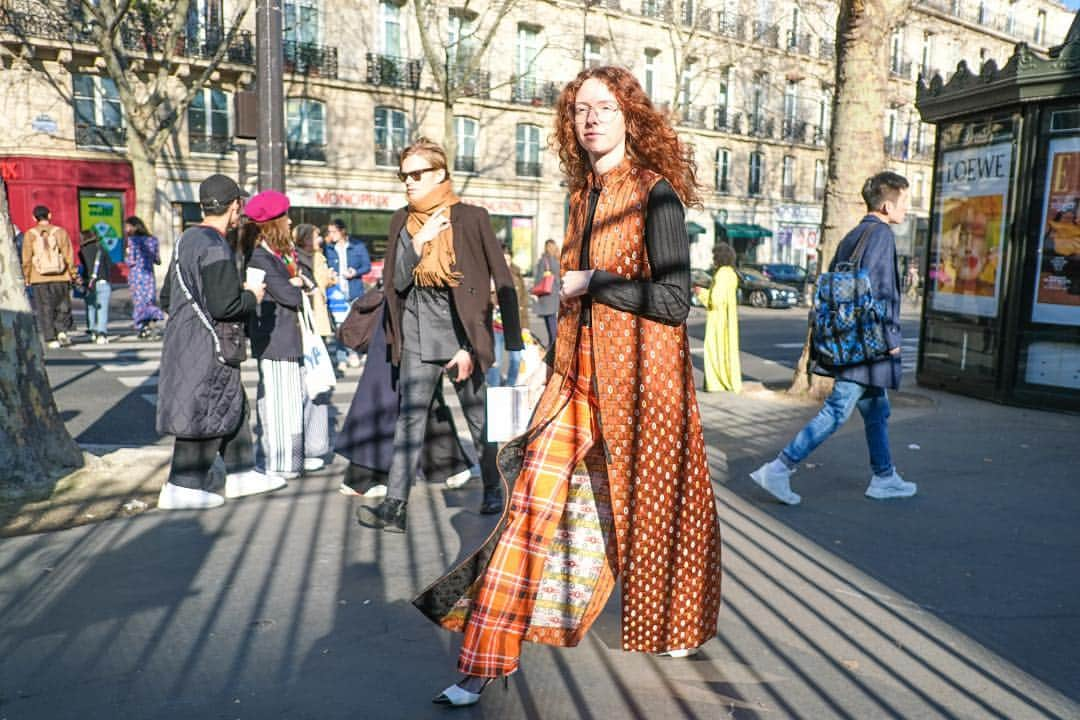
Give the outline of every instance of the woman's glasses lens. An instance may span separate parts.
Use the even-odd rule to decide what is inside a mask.
[[[433,168],[430,167],[410,172],[398,172],[398,177],[401,182],[405,182],[407,178],[411,178],[415,182],[419,182],[425,173],[435,169]]]

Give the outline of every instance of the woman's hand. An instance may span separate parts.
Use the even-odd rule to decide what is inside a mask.
[[[450,361],[445,367],[454,382],[463,382],[471,376],[473,368],[473,362],[471,354],[467,350],[459,349]],[[451,372],[456,365],[457,371],[456,378]]]
[[[450,228],[450,220],[446,213],[447,208],[439,208],[425,223],[413,238],[414,247],[418,252],[423,245],[430,241],[435,239],[442,231]]]
[[[560,292],[560,298],[564,300],[570,299],[587,294],[589,285],[594,272],[593,270],[579,271],[569,271],[562,276],[562,282]]]
[[[304,281],[303,277],[298,275],[299,276],[291,277],[288,282],[291,286],[302,288],[304,285]]]

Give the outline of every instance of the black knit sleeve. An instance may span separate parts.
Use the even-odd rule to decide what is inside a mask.
[[[593,274],[589,287],[589,295],[597,302],[659,322],[671,325],[678,325],[686,321],[690,306],[690,263],[689,240],[685,225],[684,208],[677,194],[667,181],[661,180],[654,187],[649,196],[645,228],[645,244],[651,271],[651,280],[629,280],[612,273],[598,270]]]
[[[208,313],[216,320],[227,321],[242,319],[254,310],[256,303],[254,294],[243,289],[235,265],[227,258],[205,265],[200,269]]]

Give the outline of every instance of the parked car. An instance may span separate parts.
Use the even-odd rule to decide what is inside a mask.
[[[740,282],[739,294],[741,302],[745,303],[757,308],[769,307],[774,308],[787,308],[798,304],[801,298],[800,292],[790,286],[775,282],[756,270],[740,267],[738,271]]]
[[[758,271],[767,278],[772,281],[793,287],[798,291],[800,299],[805,297],[808,280],[807,271],[797,265],[782,263],[754,263],[742,265],[744,268]]]

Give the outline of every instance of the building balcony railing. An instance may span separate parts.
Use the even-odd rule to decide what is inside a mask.
[[[338,78],[338,48],[294,41],[283,41],[284,59],[284,71],[301,75],[334,78]]]
[[[683,106],[679,114],[679,124],[690,127],[699,128],[703,128],[707,127],[708,111],[708,107],[704,106]]]
[[[401,148],[389,148],[376,146],[374,153],[375,162],[376,166],[389,167],[397,168],[399,164]]]
[[[203,30],[200,37],[191,37],[183,36],[178,39],[177,53],[187,57],[206,59],[212,59],[227,39],[227,32],[224,28],[208,27]],[[233,38],[223,56],[225,62],[248,65],[254,65],[255,59],[255,46],[251,31],[239,31]]]
[[[713,122],[713,129],[719,131],[733,133],[739,132],[735,127],[739,117],[738,113],[731,113],[727,107],[722,106],[718,106],[714,109]]]
[[[780,46],[780,28],[774,24],[759,20],[753,21],[753,28],[752,37],[754,42],[767,47],[778,49]]]
[[[824,127],[817,125],[813,125],[810,134],[810,143],[817,146],[824,146],[828,143],[830,130],[828,127]]]
[[[781,196],[783,200],[790,201],[794,201],[796,198],[796,186],[793,184],[784,184],[781,189]]]
[[[775,135],[775,122],[774,118],[768,117],[761,113],[752,113],[747,116],[747,135],[766,138],[773,138]]]
[[[511,102],[518,104],[537,106],[555,106],[561,89],[557,84],[551,82],[543,83],[534,77],[525,76],[514,78],[511,93]]]
[[[454,161],[454,170],[458,172],[475,173],[477,164],[476,158],[473,156],[457,156]]]
[[[516,161],[516,175],[520,177],[530,177],[537,178],[541,177],[541,163],[537,162]]]
[[[695,3],[689,2],[684,2],[680,19],[681,23],[688,28],[694,28],[707,31],[712,29],[712,25],[713,11],[703,7],[699,7],[695,8]]]
[[[719,34],[736,40],[745,41],[747,37],[748,18],[743,15],[725,13],[721,11],[717,13],[716,32]]]
[[[1007,13],[994,13],[988,5],[967,6],[957,0],[918,0],[917,4],[944,14],[949,15],[966,22],[1020,39],[1031,40],[1036,46],[1045,44],[1045,38],[1041,37],[1035,26],[1025,23],[1018,22],[1015,16],[1011,16]]]
[[[460,96],[486,99],[490,98],[491,76],[489,71],[476,71],[466,76],[462,69],[451,68],[450,79]]]
[[[326,162],[327,158],[326,153],[326,145],[321,143],[287,142],[286,146],[288,160],[294,161]]]
[[[641,5],[641,15],[645,17],[655,18],[670,21],[673,15],[672,5],[670,0],[642,0]]]
[[[781,136],[783,140],[793,143],[797,143],[808,144],[810,136],[810,126],[806,121],[795,118],[784,118],[781,129]]]
[[[75,141],[77,146],[84,147],[109,147],[118,148],[126,146],[126,128],[119,126],[103,126],[77,123],[75,127]]]
[[[884,139],[884,148],[887,155],[894,159],[908,161],[922,161],[929,162],[933,157],[933,147],[924,146],[920,146],[913,140],[906,140],[902,138],[892,139],[887,136]]]
[[[894,77],[905,79],[912,79],[912,62],[909,60],[904,60],[897,57],[893,57],[890,63],[890,74]]]
[[[372,53],[368,52],[366,56],[367,68],[366,80],[369,84],[381,86],[403,88],[418,90],[420,85],[422,65],[422,60]]]
[[[189,150],[194,153],[221,154],[226,154],[234,149],[233,137],[225,135],[189,135]]]
[[[788,31],[786,45],[786,49],[790,52],[806,55],[812,55],[813,36],[808,33],[796,33],[792,31]]]
[[[822,60],[831,61],[835,59],[836,55],[836,50],[835,41],[823,38],[819,42],[819,56]]]

